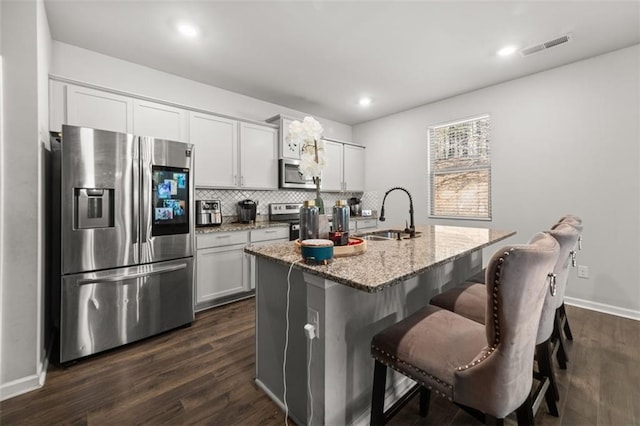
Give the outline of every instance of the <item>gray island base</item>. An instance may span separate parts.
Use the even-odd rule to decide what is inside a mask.
[[[245,251],[255,257],[256,275],[256,383],[282,408],[284,394],[283,369],[286,336],[288,331],[286,358],[286,400],[290,416],[297,424],[334,425],[368,424],[374,363],[370,355],[370,344],[372,336],[426,305],[432,296],[462,281],[482,269],[482,249],[516,233],[512,231],[431,225],[417,227],[422,234],[416,239],[368,241],[367,251],[359,256],[336,258],[328,265],[313,266],[302,263],[292,241],[261,247],[248,246]],[[385,405],[392,404],[414,383],[389,368]],[[318,337],[311,341],[305,336],[304,325],[312,322],[314,314],[318,317]],[[287,293],[289,302],[287,328]],[[290,287],[286,281],[290,271]]]

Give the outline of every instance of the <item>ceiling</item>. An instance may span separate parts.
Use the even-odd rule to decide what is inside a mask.
[[[484,87],[640,43],[640,1],[596,1],[413,1],[184,1],[150,0],[142,1],[44,0],[53,39],[190,79],[325,118],[352,125]],[[524,48],[551,40],[569,32],[573,41],[524,57],[517,53],[508,57],[498,57],[495,52],[509,43]],[[176,23],[183,19],[200,27],[200,37],[188,39],[175,32]],[[373,100],[367,108],[358,105],[359,98],[366,95]]]

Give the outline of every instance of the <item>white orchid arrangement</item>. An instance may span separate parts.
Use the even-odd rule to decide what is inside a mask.
[[[307,177],[313,177],[318,186],[322,170],[325,165],[325,144],[321,137],[324,129],[314,118],[307,116],[302,122],[295,120],[289,126],[287,140],[291,150],[295,151],[297,147],[300,147],[300,162],[299,169],[300,173]]]

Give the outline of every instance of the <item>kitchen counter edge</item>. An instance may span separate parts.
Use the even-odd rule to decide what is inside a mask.
[[[257,221],[257,222],[248,224],[240,223],[224,223],[218,226],[196,227],[195,234],[198,235],[221,232],[243,231],[275,227],[283,227],[288,228],[290,224],[283,222]]]

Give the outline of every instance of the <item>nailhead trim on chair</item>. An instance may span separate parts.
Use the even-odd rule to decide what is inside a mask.
[[[469,364],[457,367],[456,371],[463,371],[477,365],[488,357],[497,347],[500,341],[500,328],[498,316],[498,299],[501,273],[501,269],[504,263],[506,257],[510,255],[510,252],[506,251],[498,260],[496,267],[496,271],[494,275],[494,286],[492,296],[493,296],[492,300],[493,302],[492,307],[494,322],[494,343],[486,351],[482,356]],[[509,249],[513,251],[513,248]]]
[[[501,269],[506,257],[510,255],[510,252],[504,252],[502,257],[499,258],[495,274],[493,294],[493,306],[492,306],[494,321],[494,340],[493,345],[488,348],[482,356],[469,364],[463,366],[457,367],[456,371],[463,371],[477,365],[486,359],[495,351],[500,341],[500,328],[498,316],[498,299],[501,274]],[[394,361],[414,370],[420,374],[428,377],[437,383],[447,387],[453,391],[453,386],[429,374],[415,366],[397,358],[393,355],[388,353],[373,345],[370,347],[375,351],[381,353],[390,358]],[[435,391],[435,393],[453,401],[451,397],[443,394],[429,385],[420,380],[410,377],[411,378],[429,389]],[[405,372],[400,370],[374,354],[374,358],[391,368],[406,376]]]
[[[446,398],[453,403],[453,399],[447,395],[434,388],[430,385],[421,380],[409,376],[403,371],[399,369],[395,366],[390,364],[384,360],[379,358],[374,355],[374,358],[388,367],[404,375],[417,382],[431,391],[433,391],[438,395]],[[416,371],[425,376],[427,376],[433,380],[437,383],[447,387],[452,390],[453,386],[435,377],[412,365],[403,361],[398,359],[392,355],[372,345],[371,347],[376,350],[382,353],[396,361]]]

